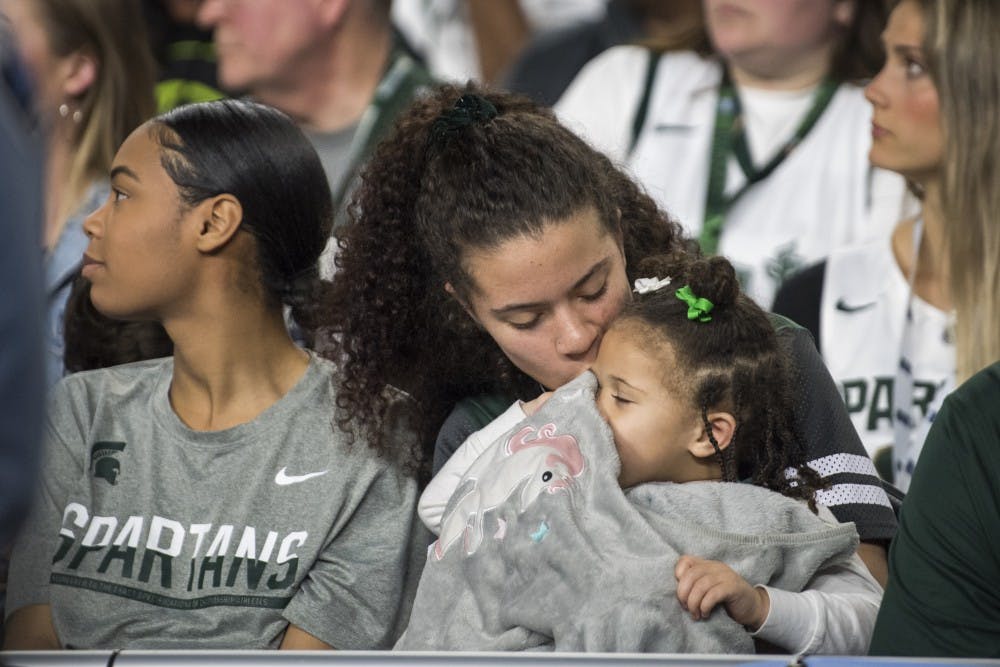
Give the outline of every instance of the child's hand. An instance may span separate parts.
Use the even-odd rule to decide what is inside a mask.
[[[723,604],[728,615],[735,621],[753,631],[759,629],[769,613],[770,603],[766,590],[751,585],[724,563],[685,555],[680,558],[675,568],[675,576],[678,582],[677,595],[682,607],[689,612],[694,620],[706,619],[718,604]]]
[[[546,402],[553,392],[549,391],[543,393],[536,398],[528,402],[521,402],[521,406],[526,416],[531,416]]]

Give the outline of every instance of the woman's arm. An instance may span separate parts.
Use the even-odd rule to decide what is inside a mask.
[[[281,643],[279,647],[280,650],[332,650],[334,648],[311,634],[292,624],[289,624]]]
[[[883,588],[886,586],[888,579],[888,564],[887,551],[886,547],[878,543],[870,543],[862,542],[858,547],[856,554],[866,566],[870,573]]]
[[[528,41],[531,35],[532,29],[519,2],[515,0],[473,0],[467,3],[469,22],[473,34],[483,82],[494,85],[506,71]]]
[[[7,618],[4,630],[5,637],[3,646],[4,650],[57,650],[62,649],[53,624],[50,604],[36,604],[23,607],[15,611]]]

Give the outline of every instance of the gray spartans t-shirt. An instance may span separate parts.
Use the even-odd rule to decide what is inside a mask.
[[[170,407],[168,393],[173,369],[172,358],[149,361],[69,376],[54,388],[48,420],[44,469],[36,505],[14,548],[9,580],[7,614],[29,604],[49,604],[60,643],[75,648],[277,648],[289,622],[339,649],[370,649],[390,645],[403,598],[417,484],[360,441],[352,445],[333,423],[332,365],[314,355],[303,378],[281,399],[251,422],[221,431],[193,431],[183,424]]]

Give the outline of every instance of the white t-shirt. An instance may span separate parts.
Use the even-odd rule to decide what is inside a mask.
[[[870,107],[859,87],[843,83],[810,133],[768,178],[749,189],[729,210],[718,250],[740,271],[746,289],[761,305],[768,307],[783,279],[798,268],[826,257],[833,249],[856,242],[885,237],[910,206],[904,183],[898,175],[870,167],[867,156],[870,145]],[[608,50],[584,68],[555,107],[560,119],[630,171],[659,205],[678,218],[690,234],[697,236],[703,225],[711,146],[722,69],[718,61],[688,51],[662,54],[650,95],[646,119],[633,150],[629,152],[633,122],[647,71],[649,52],[642,47],[624,46]],[[757,163],[763,162],[792,134],[811,105],[811,99],[743,89],[741,93],[746,110],[747,133]],[[731,163],[726,191],[737,189],[745,181],[742,172]]]
[[[744,120],[748,146],[754,165],[760,167],[770,160],[797,129],[802,119],[810,109],[817,86],[795,91],[754,89],[737,85]]]

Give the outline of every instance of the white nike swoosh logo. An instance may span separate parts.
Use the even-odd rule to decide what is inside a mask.
[[[289,475],[286,473],[287,467],[283,467],[276,475],[274,480],[276,484],[281,486],[299,483],[325,474],[329,471],[326,470],[299,475]]]

